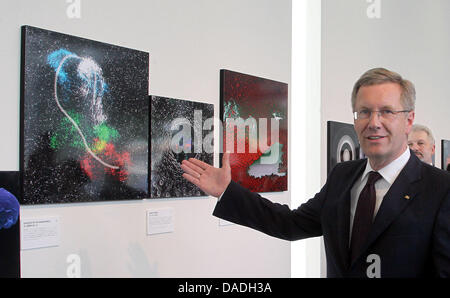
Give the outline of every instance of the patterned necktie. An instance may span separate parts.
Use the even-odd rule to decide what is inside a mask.
[[[382,176],[377,172],[370,172],[370,173],[366,184],[362,190],[359,197],[353,223],[351,243],[350,247],[351,257],[352,261],[357,257],[370,231],[372,224],[376,198],[375,186],[375,182],[379,180]]]

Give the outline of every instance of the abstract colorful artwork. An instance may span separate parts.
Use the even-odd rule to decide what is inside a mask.
[[[21,98],[22,102],[21,169],[23,173],[23,193],[20,204],[40,204],[91,201],[141,199],[148,196],[148,98],[149,54],[144,52],[41,29],[28,26],[22,26],[22,83]]]
[[[181,162],[186,159],[193,157],[212,165],[213,164],[214,130],[213,122],[214,112],[214,106],[210,104],[156,96],[151,96],[151,155],[150,159],[151,163],[151,198],[191,197],[200,196],[205,196],[205,193],[182,177],[183,171],[180,166]]]
[[[441,140],[441,161],[442,169],[445,170],[450,171],[450,140]]]
[[[255,192],[287,191],[288,159],[288,84],[255,76],[227,70],[220,70],[221,80],[220,92],[221,108],[220,115],[223,126],[223,142],[221,146],[224,152],[229,151],[232,176],[233,181]]]
[[[191,197],[200,196],[205,196],[205,193],[182,177],[183,172],[180,165],[183,160],[193,157],[212,165],[213,164],[214,128],[213,122],[214,112],[214,106],[210,104],[157,96],[151,96],[151,155],[150,159],[151,163],[151,198]]]
[[[344,123],[333,121],[327,121],[327,157],[327,171],[328,175],[336,164],[341,162],[360,159],[364,158],[364,154],[360,148],[360,145],[353,124]]]
[[[18,200],[20,194],[19,171],[2,171],[0,174],[0,278],[20,278],[20,226],[19,222],[20,214],[20,206]]]

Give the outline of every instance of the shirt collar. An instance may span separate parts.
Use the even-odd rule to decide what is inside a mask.
[[[391,186],[395,180],[408,161],[410,157],[410,152],[409,147],[407,147],[404,153],[401,155],[396,159],[378,171],[379,175],[380,174]],[[366,167],[361,178],[361,182],[371,171],[374,171],[370,165],[370,164],[369,160],[366,165]]]

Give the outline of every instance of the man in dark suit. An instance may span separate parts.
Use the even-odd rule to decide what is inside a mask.
[[[450,277],[450,174],[423,163],[409,150],[407,141],[414,119],[415,92],[413,84],[396,73],[380,68],[365,72],[354,86],[352,97],[355,130],[363,150],[368,159],[345,162],[337,165],[330,174],[325,185],[314,197],[293,211],[286,205],[274,203],[240,186],[231,180],[228,152],[223,155],[223,167],[219,169],[194,159],[181,163],[185,178],[219,200],[213,214],[224,219],[252,228],[281,239],[294,240],[323,235],[327,260],[327,277]]]

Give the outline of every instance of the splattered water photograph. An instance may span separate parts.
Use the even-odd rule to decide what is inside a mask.
[[[148,196],[148,132],[149,103],[148,99],[149,69],[149,53],[28,26],[22,26],[21,128],[21,170],[23,174],[23,193],[20,204],[43,204],[77,202],[143,199]]]
[[[180,166],[181,162],[186,159],[193,157],[203,161],[211,165],[213,164],[213,149],[214,141],[213,130],[214,105],[210,104],[156,96],[151,96],[151,155],[150,159],[151,163],[151,198],[164,198],[205,196],[205,193],[182,177],[183,171]]]
[[[230,151],[230,161],[232,180],[255,192],[287,191],[288,153],[288,84],[256,76],[223,69],[220,73],[221,78],[220,95],[220,115],[223,126],[223,142],[222,146],[223,152]]]
[[[17,198],[20,198],[20,188],[19,177],[20,173],[17,171],[0,171],[0,278],[20,278],[20,206]]]

